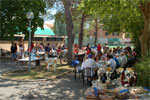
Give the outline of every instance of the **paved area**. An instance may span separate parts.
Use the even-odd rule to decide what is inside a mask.
[[[69,74],[71,75],[66,75],[60,78],[55,80],[55,81],[50,80],[48,81],[42,81],[42,80],[34,82],[24,81],[16,81],[4,79],[0,79],[0,100],[32,100],[30,99],[35,100],[84,100],[84,91],[89,87],[85,85],[83,88],[82,81],[78,79],[76,82],[75,82],[73,78],[73,74]]]
[[[0,78],[0,100],[84,100],[84,94],[85,90],[89,87],[87,85],[83,86],[82,84],[82,80],[78,79],[77,79],[76,83],[73,77],[73,73],[68,73],[70,74],[61,77],[53,81],[53,80],[44,81],[46,80],[33,81],[23,81],[19,80],[17,81],[6,79],[4,79]],[[6,63],[2,62],[1,65],[3,64],[3,66],[1,68],[1,73],[6,73],[4,72],[10,71],[19,67],[15,66],[9,62],[7,61]],[[8,66],[5,65],[9,64],[8,65]]]
[[[0,75],[7,72],[15,70],[20,70],[25,68],[26,67],[28,66],[26,65],[20,65],[15,62],[11,62],[11,60],[9,59],[3,59],[5,60],[1,59],[0,60]]]

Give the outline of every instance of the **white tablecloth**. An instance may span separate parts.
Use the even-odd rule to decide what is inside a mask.
[[[18,59],[18,61],[29,61],[29,57],[26,58]],[[40,60],[42,59],[42,57],[40,58],[34,57],[36,58],[31,58],[31,61]]]

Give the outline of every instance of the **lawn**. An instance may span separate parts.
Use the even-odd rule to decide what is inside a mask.
[[[64,64],[62,65],[58,65],[56,72],[55,73],[52,66],[50,67],[50,71],[48,72],[45,66],[41,66],[35,67],[31,69],[31,72],[28,72],[28,69],[23,70],[19,70],[3,74],[3,76],[1,77],[6,78],[18,80],[29,80],[44,79],[54,79],[57,77],[55,76],[60,76],[66,72],[72,71],[73,69],[74,68],[69,66],[69,65]]]

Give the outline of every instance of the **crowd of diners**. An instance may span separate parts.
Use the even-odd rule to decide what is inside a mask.
[[[91,49],[90,44],[87,45],[85,49],[86,51],[86,53],[83,59],[83,62],[81,62],[81,66],[79,67],[78,68],[79,71],[81,71],[88,67],[89,68],[93,69],[97,69],[99,68],[97,62],[102,61],[107,62],[109,67],[111,67],[112,71],[111,69],[112,74],[111,77],[112,80],[116,78],[117,78],[116,72],[116,68],[117,69],[121,67],[124,68],[124,71],[127,67],[131,67],[135,64],[136,60],[136,55],[137,55],[135,51],[135,49],[133,49],[129,46],[125,47],[126,48],[120,47],[119,46],[115,48],[109,48],[107,45],[101,46],[100,42],[97,46],[98,47],[92,48]],[[74,52],[77,53],[79,52],[77,51],[81,51],[78,48],[77,44],[75,44],[75,47]],[[105,82],[106,78],[106,77],[105,73],[102,77],[103,78],[103,82]],[[91,76],[97,76],[97,72],[96,72]]]
[[[54,51],[59,52],[60,52],[65,49],[67,49],[67,46],[66,45],[56,44],[51,44],[49,43],[45,44],[41,42],[42,43],[36,43],[32,42],[31,47],[31,49],[27,48],[26,49],[22,43],[20,43],[19,42],[18,47],[16,43],[12,43],[11,47],[10,48],[11,53],[12,61],[16,61],[16,59],[20,59],[23,58],[25,52],[32,51],[33,53],[42,52],[49,53]]]
[[[88,43],[87,46],[83,47],[80,49],[79,50],[79,46],[76,44],[75,43],[73,47],[74,53],[75,56],[74,56],[73,60],[77,59],[76,56],[77,57],[79,53],[83,53],[84,55],[83,59],[80,61],[81,65],[78,69],[81,70],[85,69],[87,67],[94,69],[98,68],[97,62],[101,61],[105,61],[105,62],[109,63],[109,67],[111,67],[112,71],[112,75],[116,73],[116,69],[121,67],[124,68],[131,67],[135,64],[136,58],[136,54],[135,49],[133,49],[129,46],[128,46],[124,48],[122,47],[110,48],[105,44],[103,47],[100,43],[95,47],[91,47],[90,43],[89,45]],[[45,52],[45,54],[48,53],[53,52],[57,52],[57,55],[63,51],[66,50],[67,52],[67,46],[65,45],[52,44],[48,43],[45,45],[42,43],[35,43],[37,44],[32,43],[31,48],[32,49],[28,49],[27,47],[26,51],[24,47],[20,42],[19,47],[19,53],[17,53],[18,50],[17,45],[16,43],[12,43],[12,45],[10,49],[11,50],[12,58],[13,61],[17,59],[18,57],[19,59],[23,58],[24,52],[32,50],[32,51],[35,55],[38,52]],[[95,74],[97,73],[93,73],[93,77]],[[112,79],[114,78],[113,76]]]

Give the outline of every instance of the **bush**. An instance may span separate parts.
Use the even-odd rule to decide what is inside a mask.
[[[139,62],[136,63],[134,67],[137,74],[137,80],[136,85],[146,87],[150,87],[150,57],[148,58],[140,59]]]

